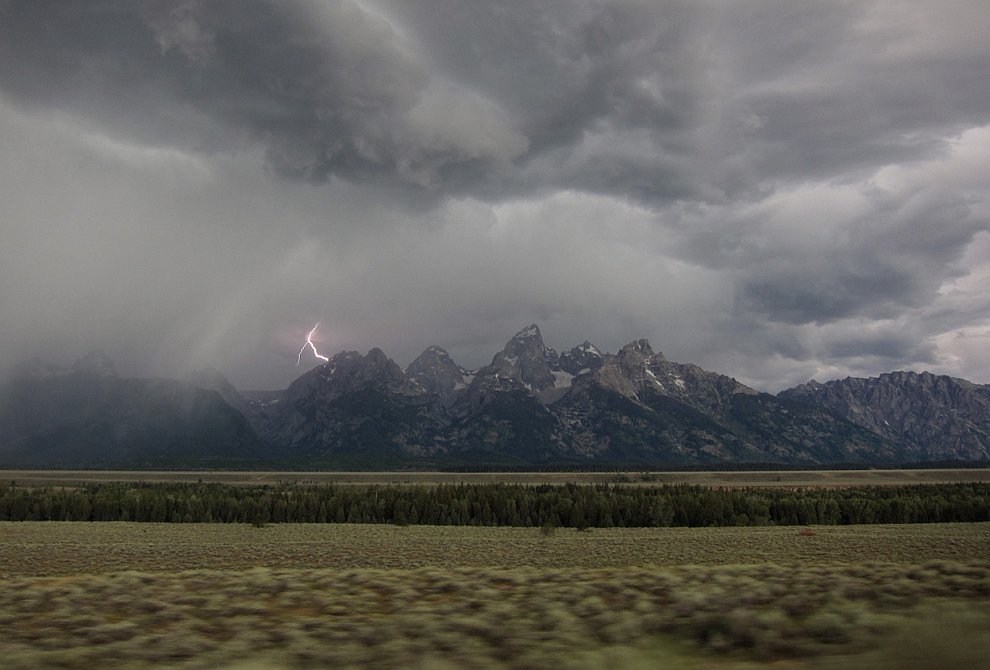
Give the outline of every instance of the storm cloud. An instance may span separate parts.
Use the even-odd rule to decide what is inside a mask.
[[[31,355],[67,362],[93,348],[103,349],[130,375],[176,375],[210,362],[243,388],[279,388],[296,376],[295,355],[314,322],[326,350],[382,348],[404,365],[429,344],[441,344],[463,365],[480,365],[519,328],[536,320],[550,345],[563,349],[588,338],[606,350],[643,336],[670,358],[714,369],[770,391],[803,381],[913,367],[990,382],[990,273],[990,86],[989,14],[982,0],[837,2],[573,1],[464,3],[451,0],[341,0],[81,1],[5,0],[0,8],[0,356],[11,364]]]

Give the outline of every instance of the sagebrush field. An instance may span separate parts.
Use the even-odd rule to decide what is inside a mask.
[[[620,568],[632,566],[726,565],[764,563],[814,565],[834,563],[890,562],[907,564],[935,560],[970,561],[990,558],[990,523],[958,524],[889,525],[731,528],[699,528],[557,529],[547,536],[537,528],[505,528],[409,526],[346,524],[270,524],[260,529],[248,524],[152,524],[146,523],[0,522],[0,576],[53,576],[133,570],[170,572],[193,569],[241,570],[254,567],[283,568],[386,569],[478,567],[517,568]]]
[[[0,524],[0,655],[6,668],[339,668],[343,667],[498,668],[698,667],[877,668],[987,667],[990,648],[990,523],[828,527],[601,529],[596,530],[315,524],[171,524],[23,522]]]

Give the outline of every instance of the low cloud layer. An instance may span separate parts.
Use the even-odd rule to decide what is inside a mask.
[[[537,320],[551,346],[567,348],[587,338],[610,350],[643,336],[672,359],[701,364],[770,391],[805,381],[913,367],[990,382],[990,275],[990,87],[989,16],[981,0],[824,3],[765,0],[751,3],[620,1],[462,3],[453,0],[101,2],[0,1],[0,168],[0,358],[10,362],[35,355],[65,362],[94,348],[104,349],[128,375],[175,375],[211,362],[242,388],[280,388],[297,375],[296,354],[312,324],[320,321],[319,344],[328,351],[382,347],[403,365],[429,344],[442,344],[464,365],[482,365],[518,328]]]

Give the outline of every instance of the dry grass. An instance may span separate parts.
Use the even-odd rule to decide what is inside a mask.
[[[27,575],[38,576],[128,570],[157,571],[162,570],[272,568],[351,568],[484,567],[590,568],[658,565],[763,563],[770,562],[812,565],[871,561],[913,563],[934,560],[976,560],[990,557],[990,523],[962,524],[815,526],[811,537],[796,527],[595,529],[583,532],[562,528],[547,536],[536,528],[443,527],[340,524],[273,524],[259,529],[247,524],[160,524],[43,522],[0,522],[0,576]]]
[[[4,633],[0,648],[5,668],[137,668],[164,664],[178,668],[205,668],[246,661],[291,668],[392,667],[540,668],[596,667],[610,656],[622,666],[664,658],[778,661],[836,654],[867,654],[919,617],[947,619],[956,627],[950,644],[989,653],[986,602],[990,589],[990,562],[932,562],[916,567],[893,564],[782,568],[777,565],[579,570],[474,568],[398,570],[298,570],[192,571],[176,573],[127,572],[55,578],[15,578],[4,581],[0,620]]]
[[[432,670],[459,668],[768,668],[987,668],[990,651],[990,524],[813,527],[814,536],[793,527],[772,528],[558,530],[545,536],[540,529],[334,525],[245,525],[27,522],[0,524],[0,654],[3,668],[222,668],[226,669],[408,667]]]
[[[0,470],[0,482],[17,481],[19,485],[40,486],[108,482],[212,482],[239,485],[274,485],[284,483],[315,484],[386,484],[431,485],[446,483],[481,483],[560,484],[571,483],[586,484],[609,483],[646,484],[691,484],[722,487],[819,487],[933,484],[963,482],[990,482],[990,469],[929,469],[897,470],[752,471],[732,472],[631,472],[625,473],[603,472],[556,472],[458,473],[434,472],[325,472],[205,471],[110,471],[58,470]]]

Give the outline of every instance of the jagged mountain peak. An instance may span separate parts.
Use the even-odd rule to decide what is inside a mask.
[[[449,361],[453,362],[448,352],[443,348],[437,345],[431,345],[424,350],[407,368],[407,370],[416,368],[426,363],[437,361]]]
[[[840,380],[831,380],[823,383],[813,379],[808,382],[796,386],[783,392],[792,395],[817,391],[824,392],[837,392],[842,389],[846,392],[854,388],[872,388],[889,387],[906,388],[919,387],[932,389],[957,387],[963,389],[973,389],[982,386],[966,380],[946,375],[940,375],[926,371],[921,372],[906,370],[900,370],[882,373],[875,377],[854,377],[850,376]]]
[[[586,340],[580,345],[574,347],[568,351],[561,353],[558,360],[560,368],[571,375],[575,376],[596,370],[602,366],[605,356],[597,347]]]
[[[423,392],[416,384],[408,382],[401,368],[379,348],[372,348],[365,356],[356,351],[343,351],[333,355],[329,360],[306,373],[294,381],[284,393],[290,402],[314,396],[329,400],[368,386],[384,389],[397,393],[411,395]]]
[[[733,405],[733,397],[737,395],[757,395],[756,391],[729,377],[704,370],[696,365],[676,363],[668,360],[660,353],[654,351],[648,340],[638,339],[626,345],[614,356],[606,355],[602,366],[595,372],[594,382],[603,387],[610,389],[638,402],[647,402],[650,397],[661,396],[675,399],[699,411],[711,413],[717,416],[726,416]]]
[[[648,340],[644,339],[638,339],[622,347],[616,357],[623,375],[637,387],[642,387],[645,380],[651,379],[653,375],[649,368],[650,364],[656,362],[657,356],[662,361],[662,357],[654,352]]]
[[[402,374],[401,368],[378,347],[370,349],[363,357],[358,351],[343,351],[330,357],[329,361],[325,362],[320,368],[330,375],[338,375],[361,374],[368,372],[377,371],[390,377],[401,378]]]
[[[436,345],[432,345],[425,350],[406,368],[405,373],[408,380],[417,384],[427,392],[439,395],[446,404],[453,401],[457,392],[465,387],[468,373],[453,361],[446,350]]]
[[[594,354],[601,356],[602,354],[601,350],[593,344],[586,339],[583,343],[573,348],[572,350],[577,350],[582,352],[586,352]]]
[[[926,371],[919,372],[902,370],[879,374],[879,381],[884,382],[912,385],[952,385],[967,388],[974,388],[980,385],[966,380],[946,375],[940,375]]]
[[[642,359],[649,359],[655,357],[663,358],[662,354],[654,351],[648,339],[643,338],[632,341],[621,348],[618,354],[620,358],[627,357],[634,357]]]
[[[222,432],[229,446],[241,442],[253,449],[258,437],[244,431],[246,418],[275,454],[297,463],[311,457],[380,468],[403,463],[444,463],[448,457],[459,463],[572,463],[589,458],[601,463],[708,463],[717,461],[815,463],[893,463],[929,458],[987,459],[990,430],[990,387],[925,372],[897,371],[872,378],[819,383],[815,380],[775,397],[749,389],[730,377],[665,359],[646,339],[633,340],[616,354],[604,353],[587,341],[559,355],[546,346],[535,323],[519,331],[485,368],[469,373],[455,363],[441,346],[429,346],[404,371],[380,349],[343,351],[301,375],[285,392],[245,393],[241,402],[218,371],[207,367],[189,376],[200,389],[167,380],[132,380],[81,373],[73,370],[113,371],[108,358],[95,352],[70,369],[34,362],[40,376],[6,383],[0,405],[0,453],[51,439],[49,416],[56,416],[66,431],[74,431],[78,414],[91,411],[70,444],[94,434],[101,442],[117,434],[103,432],[107,417],[125,410],[126,425],[146,425],[143,439],[155,441],[161,416],[172,422],[178,410],[197,409],[211,422],[189,423],[212,443]],[[65,411],[65,397],[80,399]],[[95,391],[100,406],[87,402]],[[57,458],[69,458],[71,450],[62,450]],[[155,400],[147,408],[142,397]],[[136,389],[143,396],[132,403]]]
[[[531,325],[517,332],[506,344],[500,354],[504,356],[517,356],[524,353],[529,353],[541,355],[554,351],[546,346],[542,337],[540,330],[536,324]],[[555,351],[552,356],[556,356]]]
[[[513,336],[512,340],[519,340],[533,338],[538,338],[542,343],[542,335],[537,324],[533,323],[519,331]]]
[[[849,378],[823,383],[811,382],[780,392],[779,397],[823,406],[838,415],[877,434],[917,449],[928,459],[960,458],[986,461],[990,453],[990,387],[951,377],[928,372],[896,371],[869,378]]]
[[[365,361],[370,364],[378,366],[387,366],[394,363],[385,353],[384,351],[376,347],[369,350],[365,357]]]
[[[559,369],[557,352],[545,346],[538,325],[532,324],[515,334],[500,352],[495,355],[490,365],[478,371],[479,379],[483,381],[488,378],[497,379],[500,386],[507,382],[514,383],[538,393],[554,389],[555,383],[554,370]]]

